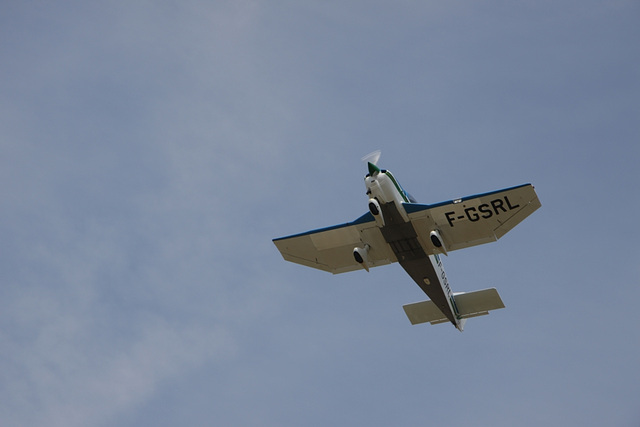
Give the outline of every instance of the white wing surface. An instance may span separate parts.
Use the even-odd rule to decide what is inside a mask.
[[[403,204],[423,246],[429,254],[445,252],[436,247],[430,237],[430,233],[435,230],[440,234],[446,251],[451,251],[494,241],[501,237],[541,206],[540,202],[531,183],[519,186],[430,205],[409,203]]]
[[[369,247],[367,267],[374,267],[391,263],[397,260],[391,249],[385,240],[372,215],[367,213],[353,222],[294,235],[275,239],[273,241],[285,260],[326,271],[336,274],[361,269],[362,265],[356,262],[353,255],[354,248],[359,247],[364,248],[366,243]]]

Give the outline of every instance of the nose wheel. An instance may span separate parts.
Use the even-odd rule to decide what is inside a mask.
[[[385,225],[384,217],[383,217],[380,204],[378,200],[375,198],[370,198],[369,201],[368,206],[371,213],[375,219],[376,223],[381,227]]]
[[[372,214],[372,215],[376,216],[380,214],[379,209],[376,203],[372,200],[369,203],[369,209]]]

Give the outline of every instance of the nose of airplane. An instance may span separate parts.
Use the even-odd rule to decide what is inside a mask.
[[[372,175],[373,175],[380,172],[380,169],[374,164],[370,162],[368,162],[368,166],[369,174]]]
[[[370,153],[362,158],[362,161],[366,162],[368,165],[369,175],[373,175],[380,172],[381,171],[376,165],[381,155],[381,150],[377,150],[371,153]]]

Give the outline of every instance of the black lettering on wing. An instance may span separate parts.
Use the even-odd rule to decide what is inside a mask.
[[[453,222],[455,219],[455,212],[451,211],[452,212],[446,212],[445,215],[450,226],[453,227]]]
[[[503,206],[504,204],[502,199],[496,199],[491,201],[491,204],[496,215],[499,215],[498,209],[499,209],[506,213],[507,211],[507,209]]]
[[[487,219],[493,216],[493,212],[492,212],[490,207],[488,204],[484,203],[485,204],[481,204],[478,208],[478,211],[482,214],[482,218]]]
[[[511,203],[506,195],[504,198],[507,204],[507,206],[509,209],[510,210],[515,209],[519,207],[521,206],[518,204],[514,205],[516,206],[511,205]]]
[[[464,210],[467,217],[470,221],[474,222],[479,220],[480,218],[478,214],[476,212],[476,208],[474,207],[469,207]]]

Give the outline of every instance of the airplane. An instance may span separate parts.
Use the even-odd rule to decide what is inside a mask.
[[[504,308],[504,304],[496,289],[492,288],[471,292],[452,292],[442,264],[441,255],[447,255],[451,251],[496,241],[541,206],[533,185],[526,184],[434,204],[419,204],[400,184],[391,172],[376,166],[380,155],[379,150],[363,158],[368,167],[365,183],[369,211],[352,222],[273,239],[274,243],[285,260],[336,274],[363,269],[367,271],[374,267],[398,262],[431,300],[404,305],[404,311],[412,325],[424,323],[437,324],[449,322],[462,332],[467,319],[488,314],[492,310]]]

